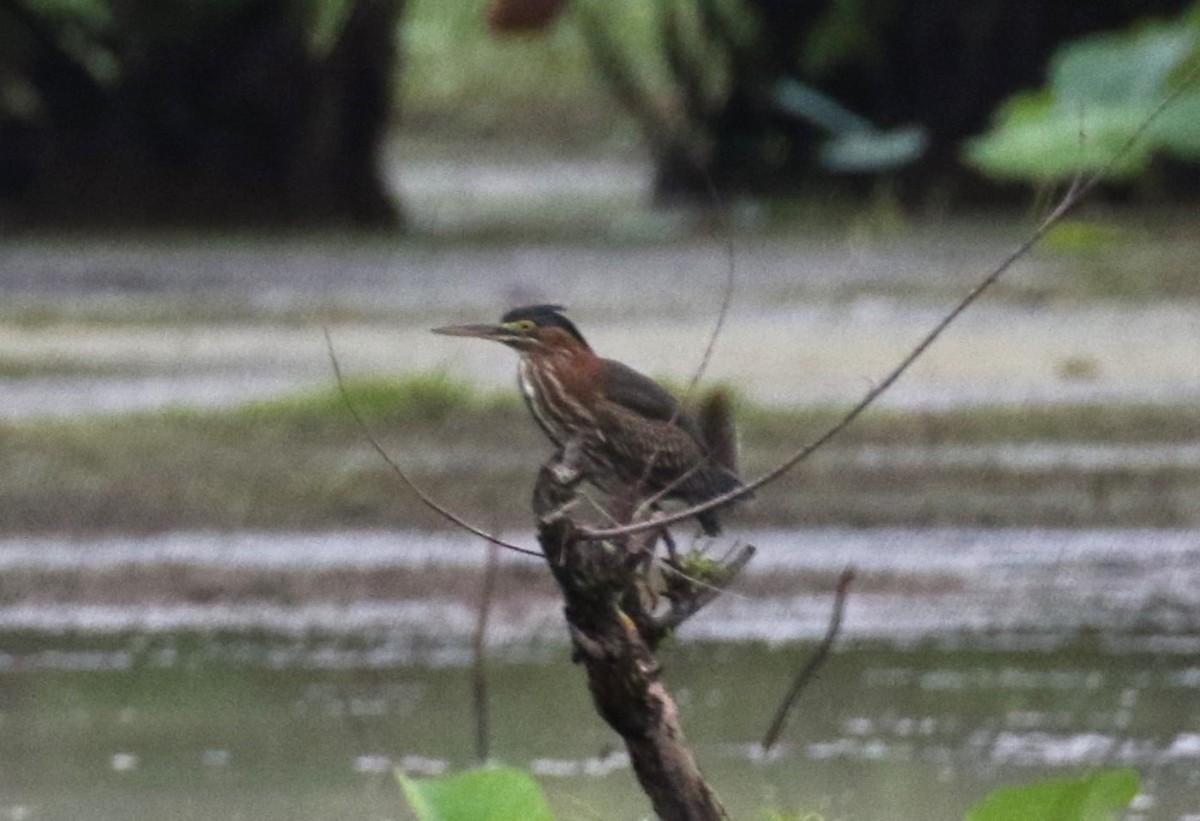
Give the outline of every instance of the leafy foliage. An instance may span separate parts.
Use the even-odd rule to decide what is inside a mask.
[[[1126,808],[1138,792],[1140,784],[1138,774],[1130,769],[1116,769],[1098,772],[1078,779],[1054,779],[1023,786],[1002,788],[994,791],[968,813],[966,821],[1010,821],[1017,818],[1026,821],[1110,821],[1115,813]]]
[[[1156,154],[1194,161],[1200,160],[1200,87],[1188,88],[1156,119],[1137,142],[1109,168],[1110,159],[1136,135],[1151,111],[1200,57],[1200,12],[1174,22],[1142,25],[1123,33],[1094,35],[1063,46],[1053,60],[1047,88],[1015,95],[1000,109],[991,132],[967,144],[967,161],[998,180],[1051,181],[1105,169],[1110,179],[1127,180],[1142,174]]]
[[[698,551],[683,555],[680,559],[680,570],[688,576],[703,581],[709,581],[720,577],[723,567],[719,561]]]
[[[397,770],[396,775],[409,806],[420,821],[508,821],[513,818],[529,821],[550,821],[553,817],[540,787],[527,772],[511,768],[493,768],[470,771],[448,777],[414,780]]]
[[[896,169],[919,159],[927,148],[927,132],[916,124],[889,130],[879,130],[867,119],[846,109],[827,95],[810,86],[805,85],[787,77],[774,88],[774,101],[781,111],[817,127],[827,135],[818,152],[821,164],[832,172],[874,172]]]

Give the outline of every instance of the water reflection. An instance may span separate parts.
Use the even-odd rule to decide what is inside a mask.
[[[1187,818],[1200,788],[1200,676],[1192,659],[1147,653],[1109,654],[1099,641],[1064,642],[1055,652],[897,646],[867,641],[846,642],[803,697],[781,743],[766,754],[756,742],[801,653],[794,646],[679,644],[663,653],[666,681],[680,695],[681,711],[698,759],[736,817],[758,817],[764,807],[875,821],[903,818],[953,818],[997,784],[1084,773],[1098,767],[1133,766],[1144,778],[1137,817],[1165,821]],[[469,682],[464,670],[402,664],[386,668],[264,667],[280,646],[301,657],[296,641],[269,635],[182,635],[121,639],[133,662],[128,668],[94,671],[25,670],[0,674],[3,679],[0,783],[9,807],[27,807],[33,818],[72,818],[80,795],[90,795],[89,818],[155,817],[160,799],[190,807],[196,817],[324,818],[335,805],[359,818],[397,812],[399,798],[389,776],[395,766],[419,777],[457,771],[474,762]],[[639,817],[647,812],[623,752],[590,709],[583,677],[562,646],[535,660],[497,658],[491,672],[494,761],[531,769],[563,818],[586,804],[606,818]],[[176,647],[174,667],[155,667],[150,661],[165,644]],[[113,790],[98,789],[97,767],[107,772]],[[322,639],[308,638],[310,658],[322,655]]]

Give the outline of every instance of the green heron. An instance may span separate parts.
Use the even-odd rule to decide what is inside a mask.
[[[606,493],[678,500],[693,506],[742,486],[733,467],[731,426],[726,402],[711,403],[715,411],[702,415],[701,424],[679,406],[674,397],[655,381],[618,362],[597,356],[573,323],[563,315],[561,305],[533,305],[509,310],[498,325],[476,324],[435,328],[434,333],[489,339],[503,343],[520,354],[518,373],[520,390],[535,420],[560,451],[576,447],[584,458],[586,479]],[[711,509],[696,516],[707,535],[720,534],[718,510]]]

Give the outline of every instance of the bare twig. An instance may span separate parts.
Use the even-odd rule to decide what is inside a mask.
[[[472,640],[473,663],[472,680],[473,707],[475,730],[475,748],[477,759],[483,764],[488,760],[490,741],[490,726],[486,668],[486,634],[499,564],[499,554],[497,545],[489,544],[488,557],[481,590],[476,626]]]
[[[705,181],[712,204],[719,231],[725,239],[726,274],[721,303],[703,355],[689,382],[684,394],[685,401],[693,392],[709,366],[717,343],[725,325],[736,288],[736,249],[733,231],[733,223],[725,209],[719,194],[711,177],[706,174]]]
[[[1141,138],[1158,117],[1200,74],[1199,66],[1154,109],[1128,139],[1113,154],[1102,168],[1085,178],[1075,180],[1059,202],[1025,240],[963,296],[960,300],[903,358],[896,366],[838,421],[813,441],[805,445],[775,468],[737,489],[710,499],[703,503],[644,522],[633,523],[621,527],[584,531],[588,539],[609,539],[633,534],[675,523],[742,498],[786,473],[847,428],[869,407],[898,381],[964,311],[989,289],[1039,242],[1058,222],[1093,190],[1108,172]]]
[[[338,389],[341,397],[364,437],[397,478],[415,494],[422,503],[455,525],[497,546],[523,554],[541,558],[543,554],[508,542],[469,523],[436,501],[415,483],[382,446],[365,421],[349,396],[328,328],[323,328],[328,353]]]
[[[706,174],[705,180],[720,232],[725,238],[726,273],[720,306],[701,358],[668,421],[669,426],[675,424],[710,364],[716,346],[726,322],[736,288],[736,249],[733,232],[733,225],[723,207],[720,196],[711,177]],[[648,510],[678,485],[690,477],[705,465],[705,460],[696,464],[639,504],[638,510]],[[661,451],[656,448],[647,460],[641,476],[633,486],[633,493],[638,494],[648,480]]]
[[[840,577],[836,587],[834,605],[827,630],[821,642],[798,672],[782,702],[777,709],[771,724],[763,739],[762,746],[764,752],[768,751],[778,738],[784,727],[789,713],[797,698],[827,659],[841,627],[845,602],[850,584],[854,577],[854,570],[848,567]]]

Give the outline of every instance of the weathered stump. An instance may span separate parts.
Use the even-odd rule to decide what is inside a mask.
[[[538,522],[538,538],[564,600],[564,612],[574,649],[574,660],[586,668],[590,692],[599,715],[623,738],[637,777],[658,816],[664,819],[722,819],[728,816],[703,777],[686,742],[676,703],[661,680],[655,650],[663,636],[719,593],[719,585],[736,574],[754,551],[747,546],[713,584],[691,579],[668,584],[669,609],[660,615],[654,611],[658,596],[650,589],[647,571],[658,535],[600,541],[592,539],[564,511],[574,497],[573,485],[579,474],[556,459],[542,468],[535,487],[533,505]]]

